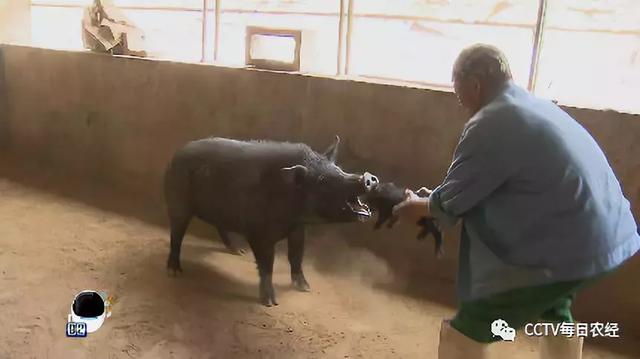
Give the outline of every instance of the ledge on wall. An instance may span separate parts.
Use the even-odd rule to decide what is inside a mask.
[[[136,61],[146,61],[166,63],[172,63],[197,66],[204,66],[262,72],[304,77],[328,79],[339,81],[347,81],[382,86],[387,86],[425,90],[444,93],[453,93],[453,89],[445,84],[434,84],[417,81],[410,81],[393,79],[375,76],[365,76],[349,75],[333,76],[318,74],[287,71],[281,71],[255,68],[249,66],[235,65],[219,62],[214,63],[198,62],[190,62],[171,59],[146,57],[144,58],[134,56],[102,54],[89,51],[60,49],[51,49],[19,44],[6,44],[0,43],[0,51],[5,47],[13,47],[28,48],[38,50],[81,54],[84,56],[105,56]],[[584,107],[575,105],[560,103],[558,100],[552,99],[550,100],[565,109],[574,110],[581,110],[601,112],[618,114],[640,118],[640,114],[608,108],[602,108]]]

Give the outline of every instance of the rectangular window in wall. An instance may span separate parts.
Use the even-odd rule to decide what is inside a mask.
[[[577,0],[554,0],[548,2],[545,19],[536,86],[536,93],[546,98],[555,99],[564,104],[590,108],[604,109],[609,108],[625,112],[640,113],[640,2],[635,0],[593,1]]]
[[[529,77],[535,28],[538,10],[538,1],[530,0],[450,1],[382,0],[354,1],[349,74],[373,78],[401,80],[447,87],[451,86],[451,70],[456,57],[463,48],[477,42],[492,44],[503,50],[508,58],[516,82],[526,87]]]
[[[289,1],[233,0],[235,1],[221,1],[220,18],[219,50],[218,63],[236,66],[244,66],[246,62],[246,32],[248,27],[256,27],[266,29],[300,31],[301,36],[300,45],[300,72],[335,75],[337,66],[339,16],[340,0],[327,0],[317,1],[311,0]],[[290,56],[290,41],[264,41],[260,49],[264,53],[269,51],[271,57],[278,58],[286,58]]]
[[[255,66],[256,68],[296,72],[300,70],[300,53],[301,31],[297,30],[276,30],[253,27],[246,27],[246,48],[245,61],[247,65]]]
[[[149,57],[195,62],[200,61],[202,54],[202,0],[113,0],[105,1],[105,5],[111,3],[121,9],[125,16],[145,33],[145,47]],[[91,5],[94,0],[33,0],[31,10],[32,44],[39,47],[78,50],[83,50],[82,33],[82,27],[81,23],[85,6]]]

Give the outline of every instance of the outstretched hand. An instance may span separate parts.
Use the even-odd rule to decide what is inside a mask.
[[[417,195],[421,197],[426,197],[430,196],[433,191],[425,187],[421,187],[417,192],[416,190]]]
[[[422,217],[430,217],[428,206],[429,201],[427,197],[421,197],[416,193],[410,190],[406,190],[404,201],[393,207],[393,214],[403,221],[413,224],[416,224]],[[428,193],[432,192],[423,187],[418,191],[422,193]]]

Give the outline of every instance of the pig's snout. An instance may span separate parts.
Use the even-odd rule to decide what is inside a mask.
[[[362,177],[361,179],[367,191],[371,190],[372,189],[379,184],[379,181],[377,177],[368,172],[365,172]]]

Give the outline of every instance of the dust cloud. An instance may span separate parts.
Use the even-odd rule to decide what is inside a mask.
[[[345,234],[335,229],[327,229],[320,234],[309,239],[310,245],[305,262],[319,272],[326,272],[334,276],[356,281],[364,285],[372,287],[376,284],[385,283],[390,283],[395,281],[395,277],[392,270],[386,260],[378,256],[369,249],[350,245],[348,238],[345,238]]]

